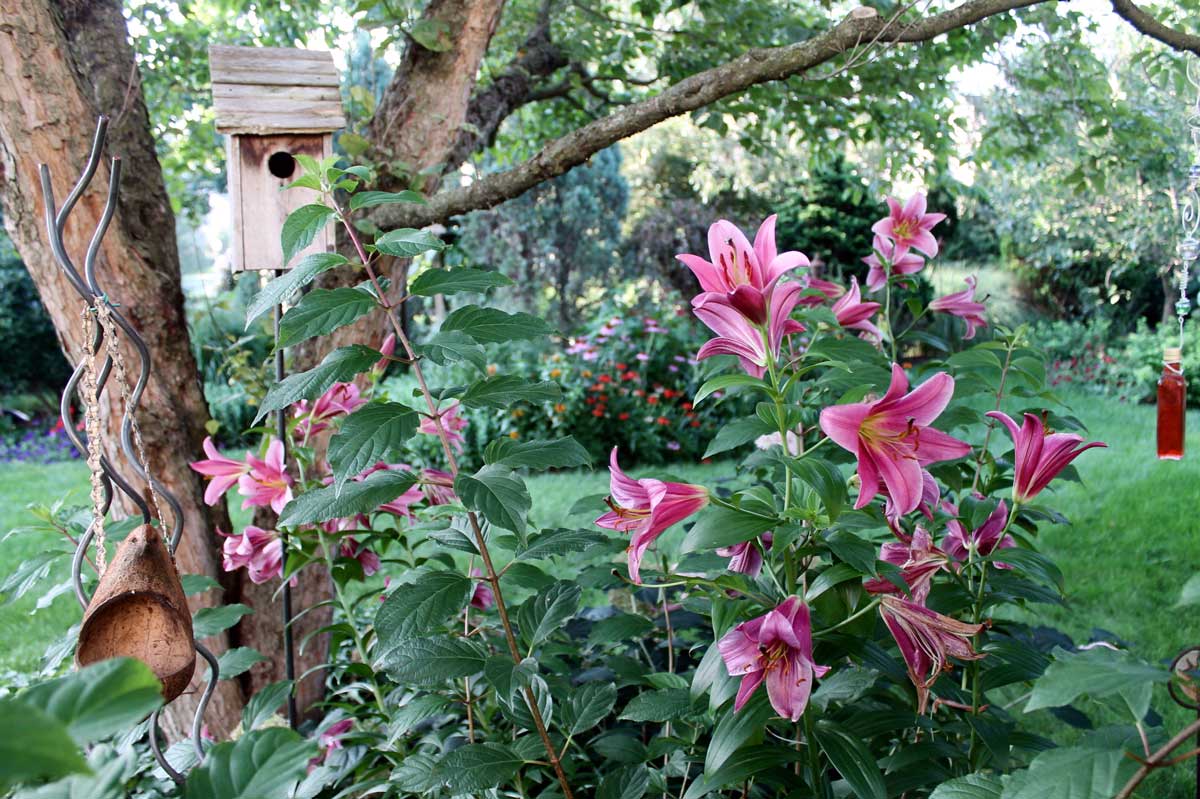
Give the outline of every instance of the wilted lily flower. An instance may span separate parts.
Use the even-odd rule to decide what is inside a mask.
[[[249,473],[250,467],[248,463],[223,456],[216,447],[210,435],[204,439],[203,448],[208,458],[189,463],[192,469],[210,479],[204,495],[205,504],[212,506],[233,486],[237,484],[241,476]]]
[[[882,338],[882,334],[878,327],[869,320],[881,307],[880,303],[861,300],[861,292],[856,278],[852,278],[850,290],[833,304],[832,309],[840,326],[845,328],[861,331],[874,340],[879,342]]]
[[[869,267],[866,285],[869,291],[874,292],[884,287],[890,276],[915,274],[924,267],[925,262],[922,257],[912,252],[905,246],[898,245],[894,240],[877,235],[874,238],[872,254],[862,259]]]
[[[1019,429],[1014,420],[1002,412],[992,411],[986,415],[1003,423],[1014,440],[1014,477],[1013,496],[1016,503],[1024,503],[1038,495],[1068,465],[1083,452],[1094,447],[1107,447],[1103,442],[1091,442],[1084,445],[1082,436],[1071,433],[1049,433],[1040,417],[1031,413],[1025,413],[1023,424]]]
[[[278,515],[292,498],[292,478],[286,471],[284,460],[284,446],[282,441],[273,437],[268,446],[265,458],[261,459],[251,454],[247,455],[248,472],[239,477],[238,484],[239,493],[244,497],[243,508],[258,506],[270,506]]]
[[[879,400],[826,407],[820,414],[820,427],[832,440],[857,456],[860,492],[855,508],[863,508],[884,488],[899,514],[906,514],[917,508],[921,501],[924,489],[923,467],[931,463],[963,457],[971,450],[968,444],[929,426],[945,408],[954,393],[954,379],[947,374],[939,372],[910,393],[904,369],[893,363],[891,383],[885,395]]]
[[[778,714],[795,722],[803,714],[812,691],[814,680],[823,677],[830,667],[815,664],[813,658],[809,609],[798,597],[792,596],[766,614],[736,626],[716,644],[730,676],[743,677],[734,704],[735,713],[743,707],[760,684],[766,680],[769,701]]]
[[[937,213],[926,213],[927,201],[924,193],[915,193],[903,207],[895,198],[889,196],[885,198],[890,212],[888,216],[873,224],[872,230],[875,234],[892,240],[897,247],[913,248],[932,258],[938,254],[938,246],[936,238],[930,232],[934,226],[946,218],[945,214]]]
[[[618,449],[613,447],[610,457],[610,496],[607,501],[611,510],[594,521],[598,526],[632,534],[628,555],[630,579],[635,583],[640,583],[640,562],[646,550],[665,530],[705,507],[709,500],[707,489],[699,485],[669,482],[648,478],[634,480],[621,471],[617,458]]]
[[[898,646],[918,695],[918,714],[925,713],[930,688],[941,673],[951,668],[950,656],[961,660],[978,660],[984,656],[973,651],[970,639],[982,630],[982,625],[961,622],[928,609],[921,604],[892,595],[886,595],[881,598],[880,613]]]
[[[984,315],[987,306],[974,300],[977,282],[975,276],[969,276],[965,279],[968,289],[941,297],[930,302],[929,309],[933,311],[945,313],[962,318],[966,323],[966,330],[963,336],[964,341],[973,338],[978,327],[984,327],[988,324]]]
[[[879,560],[898,566],[915,602],[923,602],[928,596],[933,575],[948,566],[947,554],[933,545],[930,533],[918,525],[908,543],[891,542],[881,545]],[[884,577],[878,577],[863,581],[863,586],[869,593],[902,595],[901,589]]]
[[[971,551],[986,557],[998,549],[1015,547],[1016,543],[1011,535],[1004,534],[1008,520],[1008,508],[1005,501],[1001,501],[978,529],[968,532],[965,525],[956,518],[947,521],[947,533],[942,542],[942,547],[948,555],[959,561],[967,561]],[[957,518],[959,511],[957,506],[947,501],[942,503],[943,509]],[[1009,564],[994,562],[996,568],[1007,569],[1012,568]]]
[[[697,296],[693,301],[693,313],[718,336],[705,343],[697,354],[697,359],[703,359],[717,355],[726,354],[738,356],[744,370],[752,376],[760,377],[765,373],[769,361],[778,358],[783,339],[788,335],[804,331],[803,325],[790,318],[799,301],[803,289],[799,283],[791,282],[777,287],[771,294],[768,313],[761,319],[752,320],[740,309],[735,307],[724,295],[705,293]],[[764,326],[767,334],[764,341]]]

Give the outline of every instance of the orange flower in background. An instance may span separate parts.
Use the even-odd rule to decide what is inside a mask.
[[[553,379],[559,378],[562,374],[562,369],[554,368],[549,372],[549,376]]]
[[[556,403],[554,406],[554,411],[559,414],[565,413],[566,409],[566,405],[562,403]]]
[[[514,440],[519,438],[519,434],[516,430],[512,431],[507,435],[512,439],[514,439]]]

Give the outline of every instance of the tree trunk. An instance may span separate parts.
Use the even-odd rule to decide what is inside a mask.
[[[97,269],[101,282],[151,348],[154,370],[138,414],[153,474],[183,503],[185,534],[176,557],[181,572],[221,576],[214,527],[229,525],[224,507],[209,508],[203,504],[203,483],[187,464],[200,450],[208,413],[188,339],[172,213],[161,174],[119,1],[0,0],[0,205],[8,231],[33,279],[69,358],[76,363],[82,350],[81,301],[52,257],[43,220],[38,163],[50,164],[56,198],[61,202],[84,167],[98,113],[111,115],[108,155],[122,156],[124,178],[117,214],[100,251]],[[80,262],[104,205],[108,168],[104,163],[72,215],[64,236],[69,253]],[[237,723],[243,699],[235,682],[222,682],[205,718],[213,732],[226,733]],[[190,725],[199,679],[207,670],[200,665],[194,685],[163,714],[168,738],[177,739]],[[105,450],[115,464],[127,464],[117,445],[121,403],[114,377],[110,382],[105,405]],[[227,646],[226,635],[208,641],[218,653]],[[210,593],[193,604],[217,604],[223,599]]]

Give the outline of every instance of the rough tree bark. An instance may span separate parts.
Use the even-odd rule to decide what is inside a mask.
[[[136,73],[119,1],[50,3],[45,0],[0,0],[0,205],[8,231],[29,270],[69,357],[76,362],[81,352],[81,302],[51,256],[43,221],[38,163],[50,164],[57,199],[64,198],[85,163],[98,113],[112,115],[108,153],[123,156],[124,179],[119,210],[100,251],[98,274],[149,346],[154,357],[154,372],[138,415],[154,474],[182,500],[185,532],[177,557],[181,572],[219,575],[214,527],[229,524],[224,509],[204,506],[202,481],[186,464],[200,449],[208,414],[187,334],[172,214],[154,147]],[[79,203],[66,230],[67,249],[76,256],[83,254],[104,204],[108,167],[104,165]],[[221,683],[207,716],[213,731],[226,732],[235,724],[243,701],[236,683]],[[115,463],[125,463],[116,446],[121,404],[115,387],[107,391],[105,447]],[[189,725],[196,696],[194,690],[173,703],[164,720],[169,737],[179,737]],[[218,604],[223,599],[210,591],[195,604]],[[218,652],[226,647],[226,638],[211,640]]]

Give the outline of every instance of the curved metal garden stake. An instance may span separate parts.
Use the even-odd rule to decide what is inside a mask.
[[[72,286],[94,313],[98,303],[105,303],[115,324],[133,346],[139,361],[139,373],[123,413],[120,441],[121,450],[138,479],[144,481],[171,509],[172,525],[168,548],[173,557],[182,536],[183,515],[181,503],[167,488],[147,474],[134,450],[133,430],[134,416],[151,374],[151,359],[148,347],[137,332],[111,303],[99,283],[95,271],[100,245],[116,210],[122,164],[117,157],[111,160],[107,202],[85,255],[84,270],[82,276],[66,251],[63,234],[69,215],[95,175],[101,160],[108,122],[107,117],[100,116],[89,157],[82,175],[57,211],[48,166],[44,163],[39,166],[45,207],[45,219],[53,255]],[[114,364],[105,351],[103,325],[96,325],[90,345],[93,355],[106,355],[97,375],[95,397],[81,396],[80,381],[87,367],[85,362],[76,365],[61,397],[60,414],[68,438],[82,456],[87,454],[87,443],[80,435],[71,411],[72,397],[80,394],[81,404],[99,402]],[[114,485],[138,508],[146,525],[152,524],[151,508],[142,495],[106,456],[101,456],[104,513],[111,507]],[[197,758],[202,761],[205,756],[201,738],[203,716],[213,693],[219,676],[218,660],[204,646],[193,640],[195,651],[209,663],[210,673],[193,720],[191,737]],[[82,564],[96,531],[98,519],[94,517],[77,545],[72,564],[72,577],[75,594],[82,607],[87,609],[90,599],[82,583]],[[182,782],[184,778],[167,760],[160,747],[157,710],[151,717],[150,745],[157,762],[174,781]]]

